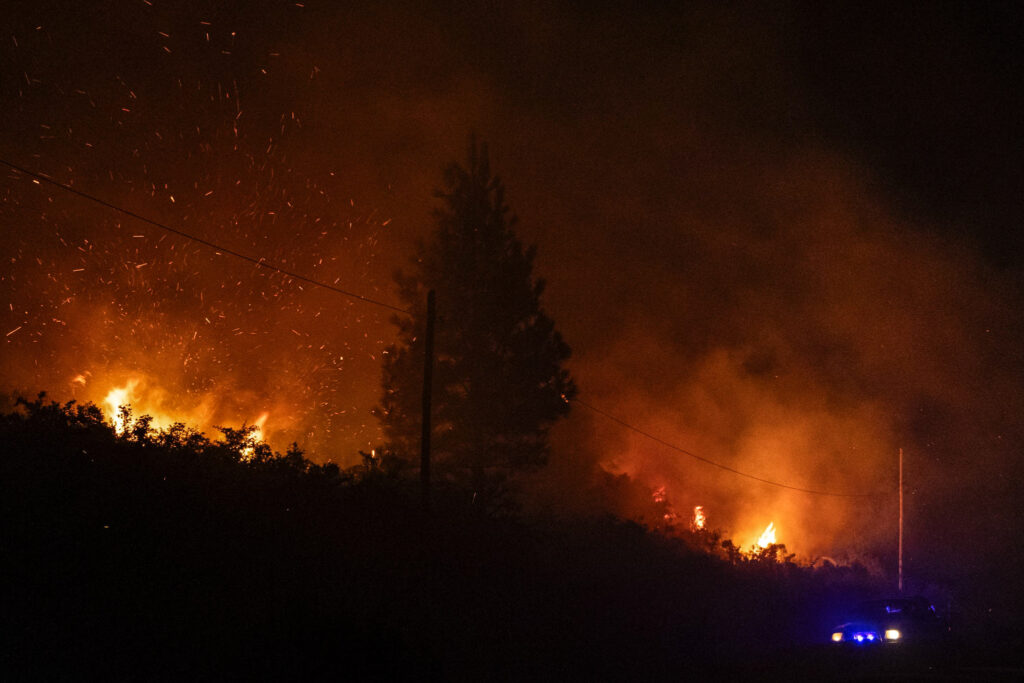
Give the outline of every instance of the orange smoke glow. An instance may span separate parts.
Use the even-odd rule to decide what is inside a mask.
[[[268,412],[264,411],[254,420],[253,425],[255,429],[253,436],[258,441],[264,441],[264,427],[269,416]]]

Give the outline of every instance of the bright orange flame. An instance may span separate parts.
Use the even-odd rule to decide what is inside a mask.
[[[703,506],[698,505],[694,508],[693,525],[696,530],[704,530],[706,523],[706,518]]]
[[[774,523],[771,521],[759,538],[756,544],[762,549],[774,544],[777,542],[776,535],[776,531],[774,527]]]
[[[116,385],[108,391],[102,402],[103,409],[116,434],[121,437],[133,427],[126,423],[121,413],[121,406],[131,406],[135,418],[146,414],[150,419],[148,427],[156,430],[165,429],[178,422],[200,429],[216,425],[215,419],[220,422],[217,396],[211,393],[204,396],[199,404],[191,404],[171,396],[151,379],[141,375],[133,375],[126,379],[124,385]],[[252,429],[241,453],[244,459],[251,459],[255,453],[256,444],[266,442],[268,435],[266,423],[270,412],[264,411],[253,420],[244,423]],[[225,422],[234,421],[229,417]]]
[[[251,434],[249,444],[241,450],[241,456],[244,461],[248,461],[253,458],[255,451],[255,445],[264,441],[264,429],[269,413],[265,411],[258,416],[251,426],[254,428]]]
[[[109,411],[108,418],[114,428],[116,434],[119,436],[123,435],[127,426],[121,413],[121,406],[130,406],[131,402],[134,397],[134,391],[138,384],[137,380],[131,379],[122,387],[116,387],[110,390],[104,400],[104,404],[108,407]]]

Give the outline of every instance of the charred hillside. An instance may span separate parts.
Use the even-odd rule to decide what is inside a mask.
[[[457,492],[438,490],[431,515],[421,512],[412,477],[389,476],[378,470],[312,464],[297,449],[281,455],[247,442],[245,432],[226,429],[218,442],[181,427],[153,433],[141,419],[119,437],[93,406],[47,404],[41,397],[2,416],[0,495],[5,592],[3,670],[22,678],[180,679],[221,675],[272,678],[336,674],[357,678],[503,679],[518,680],[543,678],[666,679],[688,672],[742,670],[784,648],[821,638],[836,608],[873,588],[864,570],[831,567],[813,570],[769,556],[733,562],[626,521],[611,518],[553,519],[484,512]]]

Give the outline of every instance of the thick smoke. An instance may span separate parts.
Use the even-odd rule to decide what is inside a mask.
[[[944,542],[931,526],[942,518],[960,543],[983,532],[991,517],[961,513],[983,509],[975,486],[998,493],[999,481],[977,482],[978,471],[1012,472],[1012,443],[1019,438],[1010,413],[1020,400],[1019,365],[1006,362],[1016,356],[1016,311],[1004,299],[991,295],[1009,285],[971,256],[966,246],[945,242],[886,213],[862,178],[848,172],[841,158],[806,153],[783,164],[770,159],[761,166],[762,181],[743,185],[749,219],[719,226],[683,216],[661,234],[684,233],[686,246],[657,258],[679,260],[674,275],[617,282],[606,296],[632,297],[643,286],[650,302],[606,308],[623,314],[618,321],[607,320],[603,348],[588,347],[576,365],[584,393],[593,403],[662,439],[734,469],[797,487],[834,493],[887,495],[866,498],[815,495],[770,486],[725,472],[617,427],[603,429],[606,466],[668,490],[681,513],[704,504],[711,521],[748,546],[770,520],[791,549],[811,555],[894,551],[896,532],[897,451],[905,448],[908,503],[908,550],[916,557]],[[729,183],[720,192],[735,193]]]

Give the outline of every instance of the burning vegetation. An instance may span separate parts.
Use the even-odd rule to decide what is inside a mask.
[[[759,537],[756,544],[758,548],[763,549],[769,546],[777,543],[775,527],[773,522],[766,527],[764,531]]]
[[[693,528],[698,531],[706,529],[706,517],[703,506],[697,505],[694,509],[692,524]]]

